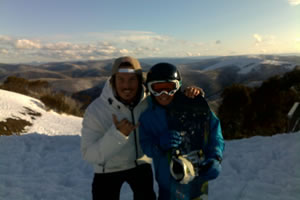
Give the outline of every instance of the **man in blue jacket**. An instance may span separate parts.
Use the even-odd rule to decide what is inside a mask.
[[[219,120],[216,116],[210,109],[206,101],[200,96],[194,99],[186,99],[180,90],[181,84],[181,77],[176,67],[168,63],[159,63],[151,68],[147,76],[147,87],[151,94],[148,98],[148,109],[140,116],[140,143],[144,153],[153,159],[156,180],[159,186],[159,200],[180,199],[198,199],[205,192],[201,191],[203,184],[209,180],[215,179],[219,174],[221,170],[221,163],[224,147],[224,143]],[[203,117],[190,122],[190,126],[200,127],[197,133],[190,137],[194,140],[189,142],[192,144],[190,150],[198,150],[196,156],[200,159],[196,163],[189,160],[187,156],[174,156],[173,151],[181,147],[185,138],[175,127],[183,128],[179,121],[171,121],[170,112],[175,101],[177,103],[176,107],[182,109],[186,109],[189,105],[192,109],[188,111],[196,113],[197,109],[203,110]],[[176,197],[174,189],[174,179],[181,183],[175,185],[181,184],[186,188],[181,197]],[[179,105],[185,100],[187,105]],[[204,156],[199,156],[198,152],[203,152]]]

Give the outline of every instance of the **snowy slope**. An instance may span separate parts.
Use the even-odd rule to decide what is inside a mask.
[[[2,119],[8,116],[14,116],[26,106],[42,113],[40,118],[32,121],[35,125],[27,130],[27,134],[20,136],[0,136],[0,200],[91,200],[91,184],[93,173],[91,166],[82,160],[80,152],[80,131],[82,119],[65,115],[59,115],[53,112],[46,112],[37,100],[16,94],[0,91],[0,115]],[[290,134],[283,134],[270,137],[256,137],[241,140],[227,141],[224,155],[223,170],[220,176],[215,180],[210,182],[210,200],[237,200],[270,199],[274,200],[278,199],[296,200],[300,199],[300,132]],[[121,200],[132,200],[132,193],[128,185],[124,184],[122,188]],[[16,98],[11,106],[12,101],[7,99],[14,95]],[[157,192],[157,184],[154,188]]]
[[[230,57],[226,57],[220,58],[219,62],[210,66],[206,68],[205,67],[205,71],[218,69],[219,68],[230,66],[235,66],[239,68],[239,72],[238,73],[242,74],[246,74],[250,72],[259,71],[261,66],[264,65],[272,65],[274,66],[274,70],[276,70],[276,66],[279,67],[283,67],[287,69],[288,70],[293,70],[296,65],[295,63],[286,61],[274,60],[267,59],[263,57],[259,56],[228,56]]]
[[[0,121],[4,121],[8,118],[23,119],[33,124],[34,125],[26,128],[28,133],[38,132],[39,134],[56,135],[79,135],[80,131],[82,118],[66,115],[64,114],[60,115],[53,111],[47,112],[43,103],[37,99],[16,93],[0,89]],[[28,115],[29,110],[41,114],[40,118],[37,116],[33,118],[29,113]]]

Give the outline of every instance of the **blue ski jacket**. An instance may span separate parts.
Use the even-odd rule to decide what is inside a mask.
[[[171,184],[170,183],[171,177],[169,165],[169,151],[164,150],[164,148],[160,146],[160,137],[165,134],[168,134],[170,124],[167,120],[167,111],[168,107],[163,107],[154,102],[154,101],[150,95],[147,99],[148,103],[148,108],[141,114],[139,122],[140,122],[139,130],[140,138],[140,142],[142,149],[146,155],[152,158],[154,167],[155,175],[156,180],[159,186],[159,199],[170,199],[171,187],[170,189]],[[207,134],[200,134],[204,136],[199,142],[207,160],[211,159],[216,161],[216,158],[222,158],[223,154],[224,146],[224,142],[223,138],[219,119],[216,116],[213,112],[209,110],[210,114],[208,121],[209,126]],[[202,177],[200,181],[203,182],[216,178],[221,170],[221,166],[219,162],[214,162],[211,169],[205,174],[201,175]]]

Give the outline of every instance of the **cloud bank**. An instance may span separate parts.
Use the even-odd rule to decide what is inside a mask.
[[[185,56],[196,56],[201,55],[199,51],[203,48],[203,44],[196,43],[188,41],[176,39],[170,36],[155,34],[157,33],[138,31],[114,31],[116,32],[104,33],[88,33],[74,38],[74,36],[59,36],[45,39],[35,38],[19,38],[8,36],[0,35],[0,58],[2,61],[11,60],[8,62],[46,62],[57,61],[80,60],[86,60],[107,59],[127,55],[138,57],[162,57],[166,56],[170,57]]]
[[[115,58],[120,56],[129,55],[139,58],[148,57],[171,57],[214,56],[246,54],[265,53],[280,53],[292,50],[298,50],[298,42],[294,39],[290,49],[285,48],[287,42],[279,41],[280,38],[270,35],[262,35],[258,33],[254,33],[248,41],[237,42],[234,46],[223,38],[204,42],[184,40],[170,36],[157,34],[157,33],[142,31],[114,31],[116,32],[98,33],[87,33],[79,35],[66,35],[52,36],[45,38],[36,38],[16,37],[4,35],[0,35],[0,63],[7,63],[42,62],[71,61],[80,60],[98,60]],[[198,39],[201,40],[201,34]]]
[[[295,6],[300,5],[300,0],[288,0],[289,4],[293,6]]]

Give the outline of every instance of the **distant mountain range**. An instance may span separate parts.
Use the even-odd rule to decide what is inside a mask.
[[[148,71],[153,64],[160,62],[169,62],[177,65],[183,77],[184,87],[188,85],[195,85],[201,87],[205,90],[207,97],[212,99],[216,98],[225,87],[235,83],[240,83],[252,86],[258,85],[263,81],[272,76],[276,75],[280,75],[292,70],[297,66],[300,66],[300,56],[256,55],[244,55],[242,56],[206,57],[180,58],[150,58],[140,59],[141,64],[144,71]],[[47,80],[54,89],[63,91],[70,94],[78,93],[85,93],[94,97],[99,94],[104,83],[110,75],[113,59],[108,60],[90,61],[62,62],[48,63],[38,65],[34,64],[0,64],[0,83],[6,80],[7,76],[15,76],[25,78],[28,80],[35,80],[40,79]]]

